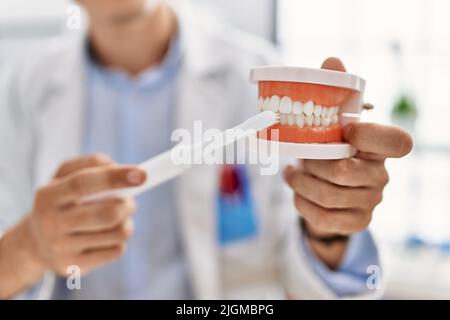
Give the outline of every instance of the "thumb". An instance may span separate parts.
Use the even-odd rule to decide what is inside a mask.
[[[325,60],[322,65],[321,68],[324,69],[337,71],[346,72],[346,69],[342,61],[338,58],[334,57],[330,57]]]
[[[398,127],[384,125],[372,123],[352,123],[343,128],[344,139],[355,147],[358,151],[362,152],[375,154],[387,158],[400,158],[411,152],[413,145],[412,137],[404,130]]]

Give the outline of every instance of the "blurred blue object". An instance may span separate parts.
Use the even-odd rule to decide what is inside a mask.
[[[433,242],[416,235],[413,235],[406,239],[406,247],[409,249],[414,249],[425,248],[439,251],[440,252],[446,254],[450,253],[450,241],[443,241]]]
[[[406,247],[410,249],[414,249],[426,246],[426,244],[423,239],[415,235],[414,235],[407,238],[406,243]]]
[[[250,183],[244,166],[224,166],[221,173],[221,187],[217,198],[218,230],[219,243],[223,246],[238,241],[251,238],[257,235],[258,230],[254,205],[251,193]]]

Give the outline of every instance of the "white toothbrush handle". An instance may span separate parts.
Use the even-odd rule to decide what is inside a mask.
[[[233,128],[232,130],[255,131],[259,131],[269,127],[277,123],[279,119],[279,115],[274,112],[266,110],[248,119],[239,125]]]
[[[147,181],[141,186],[107,191],[92,195],[83,198],[81,202],[92,202],[108,198],[121,197],[133,197],[151,189],[181,174],[191,167],[188,161],[178,160],[178,156],[182,153],[194,156],[194,163],[201,162],[204,156],[208,156],[234,142],[251,134],[275,124],[278,120],[278,115],[270,111],[264,111],[247,120],[241,124],[231,129],[235,134],[230,137],[227,136],[226,131],[221,133],[217,136],[218,140],[212,140],[218,142],[211,148],[209,148],[209,153],[205,153],[203,149],[208,142],[201,141],[192,145],[184,145],[180,144],[169,150],[139,165],[140,168],[146,171],[147,175]]]
[[[112,190],[99,193],[82,198],[82,202],[90,202],[97,201],[109,198],[122,197],[133,197],[151,189],[167,181],[180,175],[190,167],[188,164],[177,164],[173,161],[172,152],[176,149],[171,149],[139,165],[140,168],[147,172],[147,180],[142,186]]]

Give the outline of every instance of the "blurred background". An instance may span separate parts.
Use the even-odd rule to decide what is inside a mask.
[[[398,124],[406,128],[414,135],[415,147],[412,155],[400,161],[392,160],[388,162],[392,181],[385,192],[385,200],[376,210],[372,227],[377,237],[385,248],[388,279],[386,298],[450,298],[450,124],[450,101],[444,97],[450,89],[450,1],[446,0],[317,0],[313,1],[299,0],[195,0],[199,5],[206,6],[238,27],[267,38],[279,47],[288,64],[303,66],[317,67],[326,56],[337,56],[342,58],[350,72],[360,75],[368,81],[365,99],[375,105],[375,110],[364,113],[364,120]],[[39,44],[43,39],[70,32],[65,26],[70,0],[0,0],[0,70],[7,61],[39,49]]]

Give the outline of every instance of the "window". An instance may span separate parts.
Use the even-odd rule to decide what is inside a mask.
[[[365,121],[389,122],[393,104],[403,92],[413,98],[418,108],[418,116],[414,131],[415,150],[407,159],[388,161],[392,181],[385,192],[385,200],[375,212],[373,228],[392,249],[399,244],[403,249],[407,238],[412,235],[417,235],[433,242],[448,241],[450,237],[450,102],[447,95],[450,89],[450,2],[445,0],[341,0],[337,1],[325,0],[278,0],[278,42],[289,64],[317,67],[326,56],[340,56],[350,72],[360,75],[368,81],[365,98],[376,106],[375,111],[364,114]],[[433,273],[437,267],[433,265],[429,268],[424,267],[422,273],[417,275],[416,279],[428,279],[424,272]],[[414,263],[421,264],[420,259],[411,258]],[[448,298],[450,282],[446,288]],[[447,261],[444,253],[441,261]],[[423,291],[423,284],[417,285]],[[407,291],[405,286],[399,290]],[[400,259],[398,253],[395,259]]]

